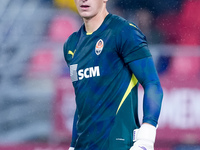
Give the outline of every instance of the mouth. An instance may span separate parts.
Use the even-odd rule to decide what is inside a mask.
[[[83,9],[87,9],[91,6],[87,5],[81,5],[80,7]]]

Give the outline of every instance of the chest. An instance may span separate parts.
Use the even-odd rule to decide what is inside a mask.
[[[72,79],[72,81],[79,81],[87,79],[88,80],[93,78],[97,79],[106,78],[119,70],[119,68],[122,68],[124,64],[118,52],[117,51],[117,46],[115,42],[115,40],[112,35],[105,35],[105,34],[101,36],[91,36],[81,37],[78,42],[76,46],[71,46],[75,48],[69,52],[67,53],[71,53],[71,57],[69,62],[68,64],[70,67],[70,75]]]
[[[81,68],[96,66],[105,66],[110,64],[115,63],[115,61],[119,59],[120,56],[119,55],[117,51],[117,46],[114,38],[113,35],[107,34],[103,34],[100,36],[88,36],[80,37],[80,40],[79,38],[78,42],[72,51],[72,57],[73,57],[70,62],[70,66],[72,64],[79,64],[77,65]]]

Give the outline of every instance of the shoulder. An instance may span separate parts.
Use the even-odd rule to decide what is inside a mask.
[[[73,45],[73,41],[74,43],[75,41],[78,37],[78,32],[75,32],[71,34],[66,41],[65,40],[64,46],[71,45]]]
[[[63,46],[64,55],[66,55],[68,53],[70,46],[71,48],[71,43],[73,40],[74,39],[75,39],[77,33],[75,32],[72,34],[71,34],[65,42]]]
[[[140,30],[136,24],[125,19],[125,18],[112,14],[112,20],[111,24],[117,28],[119,28],[125,30]]]
[[[79,30],[71,34],[67,39],[64,44],[64,48],[63,46],[65,52],[66,51],[68,50],[66,49],[72,48],[72,49],[76,46],[79,39],[80,38],[81,30],[82,26]]]
[[[116,37],[120,38],[124,38],[122,39],[126,38],[125,39],[133,37],[135,38],[139,37],[140,38],[145,38],[145,36],[141,31],[137,25],[133,22],[131,22],[121,17],[116,15],[112,15],[111,27],[116,34],[119,35]]]
[[[65,59],[68,63],[68,59],[67,56],[69,52],[70,51],[74,51],[74,49],[75,49],[77,44],[79,40],[80,34],[80,30],[76,32],[75,32],[69,36],[67,40],[65,42],[63,46],[63,50]]]

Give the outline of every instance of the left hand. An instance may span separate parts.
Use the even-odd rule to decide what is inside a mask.
[[[134,145],[129,149],[131,150],[154,150],[154,145],[156,134],[156,127],[153,126],[149,124],[145,123],[138,129],[135,129],[133,134],[134,138],[133,141],[135,141]]]

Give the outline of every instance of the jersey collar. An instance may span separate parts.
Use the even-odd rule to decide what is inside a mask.
[[[87,33],[85,30],[85,24],[82,25],[82,33],[87,36],[94,35],[96,35],[103,32],[107,27],[109,24],[111,20],[110,17],[111,19],[112,14],[108,14],[105,18],[103,22],[99,28],[95,31],[92,33]]]

